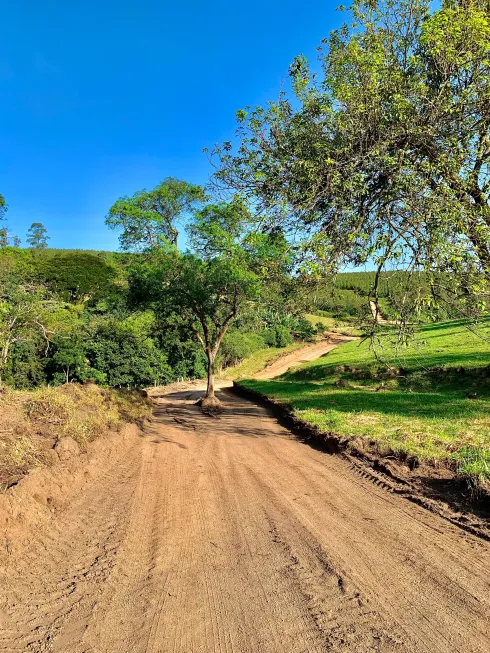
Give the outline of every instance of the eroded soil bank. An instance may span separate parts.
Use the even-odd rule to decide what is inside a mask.
[[[90,463],[96,471],[77,496],[59,506],[53,518],[39,522],[36,532],[21,546],[2,553],[3,566],[0,575],[0,651],[59,651],[65,653],[167,652],[296,653],[334,651],[487,652],[490,647],[490,550],[487,542],[374,483],[344,459],[320,452],[298,440],[262,407],[221,390],[224,412],[219,418],[205,417],[194,404],[200,393],[196,386],[158,398],[154,422],[139,435],[128,435],[125,450],[102,451]]]

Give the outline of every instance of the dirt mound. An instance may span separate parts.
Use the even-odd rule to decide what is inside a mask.
[[[0,394],[0,489],[5,489],[17,483],[33,468],[48,466],[59,459],[54,449],[63,438],[70,437],[84,451],[89,442],[110,431],[119,429],[127,422],[141,423],[151,416],[151,403],[137,393],[104,389],[91,384],[83,386],[74,384],[69,384],[55,388],[43,388],[33,391],[18,391],[6,390]]]
[[[51,463],[49,467],[38,467],[32,470],[8,490],[0,494],[0,565],[9,563],[13,555],[19,553],[43,529],[50,529],[55,522],[59,514],[63,513],[78,497],[89,491],[91,487],[97,488],[101,477],[106,474],[109,466],[126,455],[127,450],[139,441],[139,429],[136,425],[128,424],[123,426],[119,432],[114,432],[93,442],[83,451],[72,438],[62,438],[52,451]]]

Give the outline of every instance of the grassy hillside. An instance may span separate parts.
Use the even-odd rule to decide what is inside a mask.
[[[401,312],[405,317],[410,316],[418,322],[425,323],[466,317],[470,319],[479,315],[475,297],[458,294],[457,298],[453,293],[453,283],[449,277],[440,277],[437,283],[438,305],[421,303],[419,298],[431,296],[430,281],[424,271],[411,274],[403,271],[394,271],[380,273],[377,292],[379,308],[383,317],[390,320],[400,319]],[[338,274],[334,281],[320,286],[312,293],[311,302],[312,313],[318,313],[344,321],[356,321],[370,319],[369,297],[373,292],[376,276],[376,272],[352,272]]]
[[[368,341],[358,341],[346,344],[323,358],[306,364],[275,381],[245,381],[246,386],[292,405],[298,416],[323,430],[349,438],[363,438],[385,453],[393,452],[435,462],[444,461],[451,463],[460,474],[482,482],[490,478],[490,319],[485,319],[475,332],[470,331],[464,321],[444,322],[423,327],[411,347],[399,353],[393,347],[389,330],[382,336],[377,358]]]

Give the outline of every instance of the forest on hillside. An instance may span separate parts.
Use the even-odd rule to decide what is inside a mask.
[[[0,315],[1,375],[3,383],[16,388],[30,388],[46,384],[58,384],[93,380],[99,384],[117,387],[137,388],[157,384],[165,384],[177,379],[206,377],[206,355],[189,326],[172,307],[142,305],[138,298],[135,271],[143,265],[142,254],[67,250],[3,247],[0,251],[0,280],[1,294]],[[257,301],[249,312],[234,323],[224,338],[217,365],[222,368],[235,364],[259,349],[284,347],[295,340],[311,338],[315,329],[300,316],[282,307],[279,289],[277,298],[268,294],[267,301]]]
[[[9,246],[0,248],[1,311],[0,315],[1,375],[3,383],[19,389],[91,380],[103,385],[132,388],[166,384],[181,378],[204,378],[207,373],[206,354],[189,325],[174,307],[146,303],[141,300],[141,279],[137,274],[149,261],[144,253],[104,252],[39,248],[23,249]],[[273,286],[268,284],[266,293],[249,301],[247,311],[232,324],[223,339],[217,362],[218,369],[234,365],[260,349],[284,347],[296,340],[309,340],[322,326],[306,321],[303,316],[304,311],[361,326],[370,318],[367,299],[373,286],[374,272],[339,274],[335,279],[306,284],[287,276]],[[396,317],[396,306],[406,282],[403,273],[385,274],[380,283],[380,304],[383,315]]]

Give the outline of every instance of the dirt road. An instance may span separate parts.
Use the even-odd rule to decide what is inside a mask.
[[[356,337],[341,335],[330,333],[328,338],[324,339],[280,357],[262,370],[254,375],[254,378],[261,379],[271,379],[281,375],[288,371],[292,367],[297,366],[310,361],[318,359],[342,344],[357,339]]]
[[[370,300],[369,302],[371,313],[373,318],[378,324],[385,325],[392,325],[397,324],[396,320],[388,320],[383,317],[381,313],[378,305],[374,301]]]
[[[61,515],[0,573],[0,651],[21,651],[79,653],[314,653],[327,651],[388,652],[488,652],[490,648],[490,553],[488,543],[372,483],[340,458],[322,453],[295,439],[263,409],[224,390],[220,392],[226,410],[220,418],[204,417],[193,404],[199,394],[194,390],[171,394],[158,400],[155,422],[134,442],[123,459],[115,459],[102,476]]]

